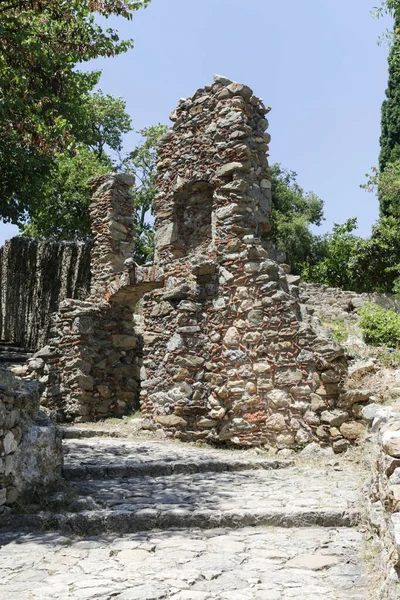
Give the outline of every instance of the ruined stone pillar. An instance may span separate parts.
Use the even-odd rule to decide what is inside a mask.
[[[120,287],[129,283],[126,279],[129,273],[129,265],[133,263],[134,246],[133,209],[133,199],[130,189],[134,184],[134,176],[127,174],[111,174],[97,177],[91,181],[93,194],[90,205],[90,216],[93,239],[93,247],[91,255],[91,298],[96,299],[107,300],[118,291]]]
[[[156,263],[171,269],[191,271],[194,262],[198,264],[211,259],[220,263],[226,261],[226,256],[237,253],[245,235],[256,236],[269,230],[268,217],[271,206],[271,186],[266,170],[268,166],[266,154],[270,137],[266,131],[268,123],[265,117],[269,110],[253,93],[247,86],[231,82],[223,77],[217,77],[215,85],[199,90],[191,99],[181,100],[177,109],[170,115],[175,124],[172,130],[166,134],[160,147],[160,159],[158,163],[156,210],[157,227],[156,236]]]
[[[44,377],[47,385],[41,402],[54,412],[60,421],[87,421],[112,416],[119,416],[130,413],[138,407],[139,383],[142,347],[142,338],[135,333],[130,297],[125,290],[135,281],[133,214],[133,204],[130,189],[134,182],[132,175],[110,174],[92,180],[93,194],[90,206],[91,223],[94,241],[91,256],[91,294],[85,301],[68,299],[61,303],[58,312],[53,315],[50,341],[48,346],[37,353],[32,362],[37,377]]]
[[[203,440],[247,446],[265,444],[280,448],[300,446],[314,439],[328,442],[340,433],[331,431],[321,420],[321,412],[336,406],[344,367],[341,351],[322,339],[307,325],[301,322],[297,294],[290,287],[284,270],[268,253],[260,238],[270,228],[271,186],[267,170],[268,124],[265,116],[270,109],[246,86],[216,75],[213,84],[199,90],[190,98],[181,100],[171,116],[175,126],[161,139],[157,175],[156,223],[156,266],[165,269],[165,287],[144,296],[145,341],[141,405],[149,427],[164,428],[168,435],[188,440]]]

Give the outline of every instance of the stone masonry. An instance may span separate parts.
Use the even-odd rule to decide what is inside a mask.
[[[58,312],[53,315],[50,342],[29,361],[28,368],[34,376],[47,385],[41,403],[54,412],[58,420],[73,420],[84,421],[129,413],[138,407],[139,381],[142,346],[142,338],[134,332],[132,309],[129,304],[132,295],[117,294],[135,282],[136,273],[133,258],[133,212],[130,189],[134,181],[132,176],[112,174],[100,177],[93,181],[93,194],[90,209],[94,241],[91,259],[91,294],[85,301],[67,299],[61,304]]]
[[[57,486],[61,477],[62,458],[61,441],[61,435],[58,429],[40,409],[39,398],[40,400],[39,386],[36,382],[23,383],[15,379],[14,385],[0,385],[0,517],[5,511],[5,506],[13,504],[17,501],[52,488]],[[4,371],[0,372],[4,378]]]
[[[190,99],[182,99],[171,117],[175,125],[160,141],[157,177],[156,219],[156,266],[165,270],[165,288],[145,294],[143,311],[145,320],[143,373],[141,407],[149,428],[164,428],[168,435],[184,440],[202,440],[246,446],[265,444],[280,448],[301,446],[313,440],[343,448],[348,442],[339,427],[353,418],[350,404],[340,398],[346,363],[343,352],[301,320],[296,286],[291,286],[282,267],[270,257],[261,238],[270,229],[271,187],[267,171],[268,123],[265,116],[270,109],[246,86],[216,75],[213,84],[198,90]]]

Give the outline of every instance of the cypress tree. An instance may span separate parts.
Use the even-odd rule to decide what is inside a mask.
[[[400,60],[400,8],[395,8],[394,39],[392,47],[390,51],[388,62],[389,66],[389,72],[388,87],[386,91],[386,99],[382,105],[381,130],[380,144],[381,148],[379,160],[379,166],[381,174],[388,164],[400,159]]]

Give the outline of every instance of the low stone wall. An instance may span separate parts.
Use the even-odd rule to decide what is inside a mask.
[[[31,349],[36,349],[46,342],[50,327],[50,315],[57,310],[60,302],[66,298],[84,299],[88,296],[90,287],[90,244],[42,242],[27,238],[15,237],[4,244],[0,251],[0,339]]]
[[[365,293],[361,294],[351,291],[347,291],[337,288],[333,288],[326,285],[315,284],[302,282],[300,285],[300,300],[304,307],[307,314],[316,316],[324,320],[331,321],[335,319],[342,321],[357,321],[358,317],[356,311],[366,303],[371,302],[379,305],[386,309],[390,309],[400,313],[400,301],[394,297],[384,294],[377,293],[369,294]]]
[[[378,596],[378,600],[397,600],[400,596],[400,418],[399,405],[394,407],[375,405],[370,405],[363,410],[364,418],[371,423],[372,434],[376,436],[377,446],[377,456],[374,460],[371,484],[367,486],[367,511],[368,519],[374,538],[379,550],[376,557],[381,574],[381,585]]]
[[[61,476],[62,459],[61,444],[61,435],[57,428],[40,409],[40,386],[35,382],[23,383],[16,381],[9,384],[0,386],[0,516],[6,512],[6,507],[14,504],[25,497],[36,493],[40,493],[57,485]]]
[[[59,421],[88,421],[111,416],[120,416],[139,408],[139,381],[142,356],[142,338],[134,333],[133,326],[133,319],[131,310],[123,305],[114,303],[97,303],[72,300],[65,300],[52,318],[53,323],[49,344],[34,355],[28,362],[29,371],[46,384],[41,403],[51,411]]]

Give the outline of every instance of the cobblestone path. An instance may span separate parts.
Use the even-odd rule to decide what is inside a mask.
[[[26,527],[19,531],[3,529],[0,535],[0,600],[113,600],[321,600],[373,600],[374,594],[363,559],[364,541],[359,528],[361,476],[350,462],[335,457],[315,463],[262,458],[254,452],[222,451],[165,442],[98,437],[65,440],[65,473],[72,491],[70,504],[61,510],[54,504],[48,512],[33,516],[20,516],[19,524]],[[57,527],[57,532],[46,531],[46,527]]]

